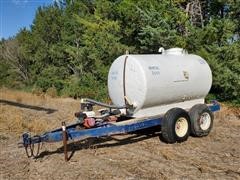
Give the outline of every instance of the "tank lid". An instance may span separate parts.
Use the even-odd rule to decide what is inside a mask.
[[[165,50],[162,48],[161,50],[162,54],[170,55],[168,54],[173,55],[181,55],[188,54],[188,53],[185,49],[181,48],[172,48]]]

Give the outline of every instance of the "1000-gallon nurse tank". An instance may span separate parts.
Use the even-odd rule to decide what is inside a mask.
[[[130,54],[123,55],[117,58],[113,63],[110,69],[108,77],[108,89],[110,97],[113,103],[118,106],[122,106],[125,105],[127,100],[133,104],[135,110],[128,116],[138,117],[152,116],[163,113],[172,108],[177,107],[181,107],[185,109],[191,108],[195,104],[204,104],[204,99],[210,90],[212,82],[212,74],[209,66],[205,60],[199,56],[193,54],[189,54],[184,50],[180,48],[174,48],[166,50],[160,47],[161,54],[132,55]]]

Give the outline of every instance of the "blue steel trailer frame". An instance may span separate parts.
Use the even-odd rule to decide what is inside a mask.
[[[122,134],[144,129],[156,126],[161,126],[163,116],[160,116],[156,117],[152,117],[140,119],[136,120],[137,119],[132,119],[114,123],[108,122],[110,123],[105,123],[100,126],[88,129],[78,129],[77,126],[79,125],[78,123],[74,124],[61,128],[59,128],[49,132],[47,132],[39,136],[35,136],[31,137],[30,133],[25,133],[22,135],[23,141],[21,144],[26,148],[32,145],[43,142],[53,142],[64,141],[63,130],[63,128],[66,129],[67,139],[65,140],[70,140],[79,139],[77,140],[86,139],[92,137],[99,137],[110,136],[116,134]],[[218,102],[216,101],[212,101],[212,104],[207,105],[212,112],[218,111],[220,110],[220,106]]]

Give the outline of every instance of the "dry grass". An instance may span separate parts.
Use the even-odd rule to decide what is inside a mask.
[[[62,121],[66,121],[68,123],[72,123],[74,118],[73,113],[79,110],[79,106],[80,104],[78,100],[67,98],[53,98],[45,94],[41,93],[40,94],[23,92],[19,91],[11,90],[4,88],[0,89],[0,99],[18,103],[20,106],[15,106],[4,103],[0,103],[0,132],[13,132],[17,134],[21,134],[25,131],[29,131],[38,134],[45,131],[50,130],[54,128],[60,127]],[[240,117],[240,108],[233,108],[223,104],[221,104],[221,111],[216,114],[217,118],[225,123],[227,122],[223,119],[226,119],[231,116],[231,120],[235,117]],[[39,110],[28,108],[20,108],[21,105],[27,105],[36,107],[46,109],[46,110]],[[48,110],[54,110],[53,112],[45,111]]]
[[[26,119],[22,111],[15,108],[12,108],[1,106],[0,111],[1,114],[0,119],[0,132],[12,132],[19,135],[20,134],[23,132],[27,132],[28,131],[32,132],[39,133],[47,129],[48,127],[47,122],[43,119],[44,120],[38,119],[33,119],[29,120],[27,117]]]
[[[12,132],[18,135],[22,134],[24,132],[29,131],[37,134],[60,126],[62,120],[68,122],[72,121],[74,112],[78,111],[79,105],[79,101],[74,100],[69,98],[51,98],[50,96],[43,94],[34,94],[2,88],[0,91],[0,99],[16,103],[14,105],[3,102],[0,103],[0,132]]]
[[[55,87],[50,87],[52,88],[48,88],[46,92],[47,95],[54,98],[57,97],[57,93],[58,95],[57,90]]]

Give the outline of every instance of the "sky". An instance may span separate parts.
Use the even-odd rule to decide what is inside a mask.
[[[0,0],[0,39],[4,38],[5,39],[15,35],[21,28],[25,27],[29,29],[30,29],[30,25],[32,24],[35,14],[36,11],[39,6],[47,5],[51,4],[55,0]]]

